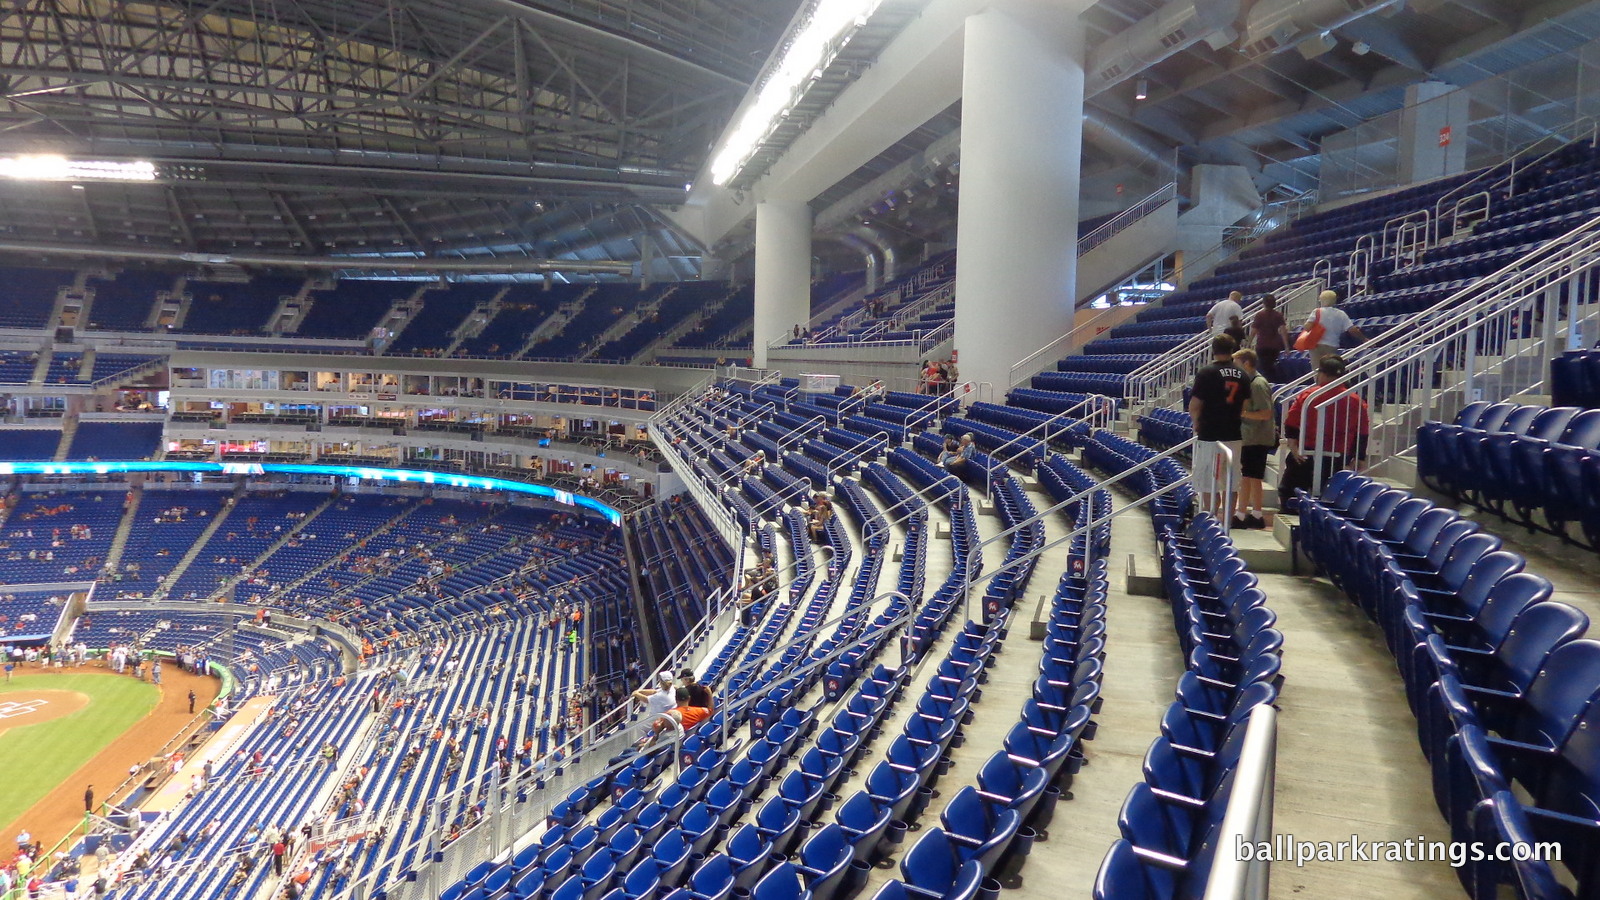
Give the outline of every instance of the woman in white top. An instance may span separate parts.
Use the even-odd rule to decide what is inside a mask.
[[[1309,330],[1314,322],[1320,320],[1324,331],[1317,344],[1310,350],[1311,370],[1316,371],[1322,359],[1338,354],[1341,337],[1347,333],[1362,343],[1368,340],[1367,336],[1353,324],[1347,313],[1337,307],[1339,296],[1334,290],[1322,291],[1319,297],[1319,306],[1306,321],[1301,331]]]

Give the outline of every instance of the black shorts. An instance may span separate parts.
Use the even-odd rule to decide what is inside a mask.
[[[1264,478],[1266,470],[1267,461],[1275,447],[1260,445],[1247,445],[1242,447],[1240,456],[1242,477],[1258,479]]]

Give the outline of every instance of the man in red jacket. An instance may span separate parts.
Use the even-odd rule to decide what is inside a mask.
[[[1346,367],[1341,357],[1332,356],[1322,359],[1317,368],[1313,385],[1306,388],[1292,399],[1284,420],[1284,442],[1290,453],[1290,465],[1304,470],[1304,483],[1293,486],[1320,489],[1336,470],[1360,467],[1366,463],[1371,424],[1367,403],[1342,383]]]

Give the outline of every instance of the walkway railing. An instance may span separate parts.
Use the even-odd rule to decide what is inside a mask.
[[[1367,458],[1376,463],[1403,456],[1415,447],[1416,428],[1426,421],[1450,421],[1464,404],[1477,400],[1501,400],[1543,387],[1550,358],[1591,339],[1600,320],[1600,270],[1600,218],[1596,218],[1412,317],[1406,327],[1390,329],[1352,352],[1343,385],[1372,411]],[[1315,484],[1320,484],[1327,466],[1347,462],[1353,448],[1331,444],[1330,431],[1343,441],[1358,424],[1347,417],[1357,415],[1339,404],[1323,403],[1306,413],[1318,427],[1303,427],[1295,451],[1313,458]],[[1276,398],[1284,403],[1312,383],[1314,372],[1276,388]]]
[[[1199,332],[1185,339],[1176,346],[1139,367],[1128,375],[1125,382],[1125,396],[1130,404],[1147,405],[1165,400],[1191,381],[1199,368],[1211,361],[1210,344],[1212,334],[1202,327]],[[1322,280],[1315,278],[1282,287],[1272,292],[1278,299],[1278,310],[1292,323],[1295,308],[1304,305],[1308,299],[1313,302],[1323,287]],[[1262,307],[1259,297],[1245,304],[1242,321],[1248,323]]]
[[[1086,235],[1079,237],[1077,243],[1077,255],[1081,257],[1109,240],[1141,219],[1177,198],[1177,184],[1173,182],[1163,186],[1099,226]]]
[[[1268,900],[1270,863],[1261,853],[1244,860],[1239,850],[1241,843],[1256,847],[1273,840],[1273,814],[1277,749],[1277,711],[1269,702],[1256,706],[1247,720],[1243,745],[1226,802],[1226,809],[1214,849],[1215,855],[1202,900]]]

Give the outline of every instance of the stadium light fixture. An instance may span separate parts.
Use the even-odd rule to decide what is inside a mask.
[[[156,180],[156,167],[152,162],[144,161],[72,160],[61,155],[27,155],[0,158],[0,177],[26,181],[116,181],[149,182]]]
[[[788,115],[810,81],[819,79],[855,30],[865,25],[882,0],[815,0],[809,15],[789,40],[780,58],[712,160],[709,176],[715,185],[724,186],[735,177],[758,147]]]

